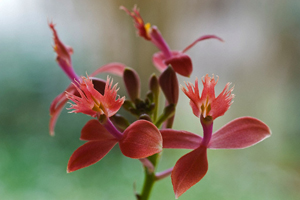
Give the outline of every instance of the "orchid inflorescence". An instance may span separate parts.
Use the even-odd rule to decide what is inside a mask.
[[[208,169],[207,154],[207,149],[242,149],[253,145],[270,136],[271,132],[268,126],[258,119],[251,117],[241,117],[229,122],[213,134],[213,123],[215,119],[225,114],[233,102],[233,87],[228,83],[219,95],[215,96],[215,87],[218,81],[214,76],[210,77],[206,75],[201,79],[203,86],[201,96],[197,77],[194,84],[189,82],[180,88],[190,100],[190,105],[194,114],[199,120],[203,130],[203,138],[197,134],[182,130],[176,130],[172,128],[179,96],[179,86],[176,74],[189,77],[193,71],[192,60],[185,52],[198,42],[207,39],[215,39],[223,41],[220,37],[212,35],[206,35],[197,39],[183,51],[175,51],[171,50],[156,26],[151,26],[149,23],[145,24],[136,6],[130,11],[124,7],[119,7],[133,18],[138,35],[154,44],[160,51],[153,55],[153,63],[160,73],[159,77],[152,75],[149,81],[149,91],[143,101],[140,96],[140,80],[138,74],[132,69],[120,63],[110,63],[101,67],[91,74],[84,77],[76,74],[72,65],[71,56],[73,52],[72,48],[64,45],[59,38],[53,23],[48,23],[54,34],[54,50],[57,55],[57,63],[72,81],[65,91],[56,97],[50,106],[50,134],[54,136],[54,130],[57,119],[65,104],[70,100],[70,105],[67,109],[72,113],[83,113],[94,118],[86,123],[81,132],[80,140],[87,141],[71,155],[67,167],[68,173],[91,165],[99,161],[118,143],[121,151],[127,157],[140,160],[145,170],[145,182],[142,192],[136,195],[136,199],[143,200],[149,199],[150,192],[154,183],[170,175],[172,180],[173,187],[176,199],[204,177]],[[156,168],[160,155],[164,148],[185,149],[192,149],[192,151],[181,157],[174,166],[162,172],[156,172]],[[107,72],[123,78],[129,99],[118,96],[118,86],[113,84],[112,78],[108,75],[106,81],[95,77],[96,74]],[[117,113],[121,107],[136,117],[136,121],[129,123],[127,119]],[[163,112],[159,115],[158,110],[160,89],[164,94],[166,101]]]

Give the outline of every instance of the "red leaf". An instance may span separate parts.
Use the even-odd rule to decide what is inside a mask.
[[[85,167],[87,167],[101,160],[113,147],[117,142],[117,140],[104,140],[100,141],[90,141],[81,146],[76,150],[74,152],[70,158],[70,159],[68,163],[67,172],[69,173]]]
[[[205,175],[208,169],[208,166],[206,150],[207,150],[205,146],[200,146],[200,147],[185,155],[180,158],[175,165],[173,171],[171,175],[174,193],[175,193],[175,197],[177,198],[202,179]]]
[[[127,128],[124,132],[123,138],[119,141],[120,148],[123,154],[128,157],[133,158],[138,158],[138,159],[147,157],[159,152],[162,150],[162,137],[158,129],[151,122],[144,120],[139,120],[137,121],[136,121]]]
[[[202,140],[202,137],[193,133],[186,131],[181,131],[170,129],[162,129],[164,130],[160,130],[163,140],[163,148],[167,148],[186,149],[195,149],[199,147]]]
[[[268,126],[261,121],[255,118],[249,117],[242,117],[234,120],[230,122],[213,134],[210,143],[208,144],[208,148],[215,149],[236,149],[245,148],[253,145],[263,140],[271,135],[271,131]]]

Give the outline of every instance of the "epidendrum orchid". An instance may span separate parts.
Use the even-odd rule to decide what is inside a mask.
[[[67,109],[72,113],[83,113],[94,118],[87,122],[81,131],[80,139],[86,141],[83,145],[76,149],[69,159],[67,171],[72,172],[89,166],[99,161],[118,143],[121,151],[125,156],[140,160],[144,168],[145,178],[142,191],[136,195],[137,200],[148,200],[154,183],[166,177],[171,176],[175,197],[177,198],[202,179],[208,170],[207,149],[239,149],[251,146],[270,136],[271,132],[268,126],[258,119],[251,117],[242,117],[231,121],[213,134],[213,123],[215,119],[225,114],[231,105],[234,97],[229,82],[216,98],[215,93],[215,87],[218,81],[213,77],[206,76],[202,78],[203,88],[201,95],[198,85],[198,79],[195,80],[195,84],[187,83],[181,89],[190,100],[190,105],[194,114],[200,121],[203,131],[203,137],[184,130],[176,130],[172,129],[175,112],[179,96],[179,85],[176,73],[189,77],[193,70],[191,58],[184,53],[200,41],[212,38],[222,41],[219,37],[212,35],[202,36],[182,51],[171,51],[156,26],[145,24],[135,6],[132,12],[121,6],[134,20],[139,35],[157,46],[161,52],[153,54],[153,63],[161,73],[158,77],[151,75],[149,82],[149,90],[144,101],[141,97],[140,90],[141,81],[136,71],[120,63],[110,63],[101,67],[89,76],[79,76],[75,73],[72,63],[71,57],[73,49],[64,45],[59,38],[53,23],[48,23],[54,35],[54,49],[57,55],[57,63],[71,80],[72,82],[63,93],[55,98],[50,107],[50,134],[53,135],[56,121],[62,109],[68,100],[72,101]],[[174,167],[161,172],[156,172],[157,165],[163,148],[192,149],[191,152],[179,158]],[[112,80],[108,75],[106,81],[95,77],[98,73],[107,72],[122,77],[129,99],[125,101],[125,97],[119,97],[117,84],[113,85]],[[136,117],[136,121],[130,122],[124,117],[117,113],[121,107]],[[163,111],[159,114],[159,94],[161,90],[164,94],[166,102]]]
[[[223,115],[229,108],[235,95],[231,94],[233,88],[229,89],[230,83],[227,83],[223,91],[215,98],[215,93],[214,88],[218,81],[214,77],[210,78],[207,74],[203,80],[202,79],[203,87],[202,93],[200,97],[197,78],[194,86],[190,83],[186,84],[187,89],[182,86],[182,90],[190,99],[190,105],[195,116],[200,118],[200,122],[203,129],[203,138],[197,135],[186,131],[180,131],[169,129],[161,130],[164,143],[164,148],[181,148],[194,149],[193,151],[180,158],[175,165],[171,175],[173,187],[176,198],[183,194],[187,190],[202,179],[205,175],[208,169],[207,154],[207,148],[216,149],[239,149],[251,146],[270,136],[271,132],[268,126],[259,120],[251,117],[243,117],[235,119],[224,126],[213,134],[213,121],[218,117]]]
[[[109,117],[113,116],[121,107],[125,99],[124,97],[116,99],[117,95],[117,83],[113,87],[109,77],[107,78],[104,95],[100,94],[94,87],[93,83],[89,78],[82,77],[79,88],[74,84],[80,96],[68,93],[67,94],[68,99],[74,102],[69,109],[75,109],[70,112],[86,114],[99,119],[89,121],[82,130],[80,139],[89,141],[76,150],[71,157],[68,164],[68,172],[71,172],[81,168],[86,167],[102,159],[112,148],[118,141],[121,150],[124,155],[133,158],[145,158],[161,151],[162,149],[162,137],[158,129],[151,123],[145,120],[138,120],[132,124],[122,133],[116,128],[110,120]]]
[[[134,23],[139,35],[145,39],[152,42],[160,51],[153,55],[153,63],[160,72],[164,71],[168,65],[171,65],[175,71],[179,74],[183,76],[189,77],[191,74],[193,69],[192,62],[191,58],[185,53],[196,44],[201,41],[208,39],[216,39],[220,41],[224,41],[220,37],[213,35],[206,35],[202,36],[197,39],[183,50],[181,51],[175,51],[171,50],[156,26],[151,26],[150,22],[145,24],[136,6],[132,10],[131,12],[123,6],[119,7],[123,10],[134,19]]]
[[[73,53],[73,49],[63,44],[59,38],[54,24],[50,21],[49,26],[53,32],[54,46],[54,50],[57,55],[56,60],[58,64],[65,73],[75,85],[79,83],[81,79],[74,70],[72,63],[71,56]],[[120,63],[114,62],[116,63],[110,63],[103,66],[99,68],[94,72],[91,75],[96,88],[101,92],[105,91],[104,90],[105,82],[106,81],[93,77],[100,73],[108,72],[121,77],[126,66]],[[50,109],[50,117],[51,115],[49,126],[50,135],[54,136],[54,131],[57,119],[64,106],[68,100],[66,97],[65,92],[63,92],[56,97],[51,104]],[[66,91],[72,94],[78,94],[73,84],[70,84],[65,91]]]

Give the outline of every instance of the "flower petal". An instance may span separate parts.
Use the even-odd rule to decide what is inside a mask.
[[[224,115],[227,110],[228,110],[232,103],[232,99],[234,98],[234,95],[230,93],[233,91],[233,87],[230,89],[229,90],[230,83],[227,83],[225,87],[222,92],[218,95],[218,97],[213,100],[211,104],[211,110],[209,111],[209,115],[212,116],[213,119],[215,119],[220,116]]]
[[[53,136],[54,136],[54,131],[56,123],[60,113],[62,110],[64,106],[68,100],[65,95],[65,92],[64,92],[60,94],[52,101],[52,102],[50,106],[50,118],[49,127],[50,135]],[[75,88],[73,84],[72,84],[68,86],[68,88],[64,91],[66,91],[72,94],[77,95]]]
[[[188,77],[190,76],[193,70],[192,62],[189,56],[183,53],[179,52],[177,52],[173,51],[172,54],[173,56],[170,58],[165,60],[165,64],[167,65],[171,65],[174,70],[179,74],[183,76]]]
[[[157,69],[161,72],[163,72],[167,67],[168,66],[164,63],[165,59],[166,59],[164,54],[162,53],[164,52],[158,52],[154,54],[152,58],[153,63]]]
[[[261,121],[255,118],[249,117],[242,117],[234,120],[230,122],[213,134],[210,143],[208,144],[208,148],[215,149],[236,149],[245,148],[253,145],[263,140],[271,135],[271,131],[267,125]]]
[[[54,37],[53,37],[55,45],[54,46],[54,50],[57,54],[57,57],[65,61],[70,68],[71,66],[71,55],[73,52],[73,51],[71,47],[67,47],[61,42],[55,29],[55,25],[51,22],[50,21],[49,26],[53,33]]]
[[[69,173],[85,167],[87,167],[101,160],[113,147],[117,142],[117,140],[105,140],[101,141],[90,141],[81,146],[77,149],[74,152],[70,158],[70,159],[68,163],[67,172]]]
[[[124,6],[120,6],[120,9],[125,11],[126,13],[132,17],[134,21],[134,25],[136,28],[139,35],[147,40],[151,40],[150,35],[149,37],[148,31],[149,27],[147,25],[145,26],[144,22],[139,12],[139,9],[135,5],[131,12],[125,7]]]
[[[201,96],[201,101],[204,102],[208,99],[211,101],[213,101],[215,98],[215,89],[214,89],[218,81],[218,80],[219,79],[215,80],[214,75],[212,78],[208,76],[208,74],[206,74],[206,75],[203,79],[202,77],[203,88]],[[224,93],[224,90],[223,91]]]
[[[190,105],[192,109],[194,114],[196,117],[200,117],[201,111],[201,105],[202,101],[199,95],[198,79],[196,77],[195,84],[194,86],[191,82],[185,83],[186,87],[185,89],[182,85],[181,88],[181,89],[190,100]]]
[[[167,59],[165,56],[163,52],[158,52],[154,54],[152,59],[155,66],[160,72],[163,72],[167,67],[170,64],[175,71],[179,74],[183,76],[189,77],[192,72],[193,68],[192,66],[192,62],[189,56],[179,51],[171,51],[172,56],[171,57]]]
[[[96,76],[97,74],[106,72],[122,77],[123,75],[123,73],[126,67],[125,65],[121,63],[114,62],[112,63],[107,64],[103,66],[102,66],[92,73],[90,76]]]
[[[125,130],[123,134],[124,134],[123,138],[119,141],[120,148],[123,154],[128,157],[133,158],[144,158],[160,152],[162,149],[162,137],[158,129],[151,122],[144,120],[139,120],[137,121],[136,121],[132,124]]]
[[[201,41],[208,39],[216,39],[222,42],[224,41],[219,37],[214,35],[205,35],[197,39],[191,44],[182,51],[183,53],[190,49],[191,48],[196,44]]]
[[[195,149],[199,147],[203,138],[198,135],[187,131],[181,131],[170,129],[162,129],[164,130],[160,130],[163,140],[163,148],[167,148],[186,149]]]
[[[112,139],[116,138],[112,135],[111,135],[99,121],[95,119],[92,119],[86,123],[81,132],[81,136],[80,139],[83,140],[90,141],[95,140],[99,141]]]
[[[107,77],[106,85],[104,94],[102,100],[101,98],[101,102],[106,109],[107,111],[107,116],[110,117],[117,113],[117,112],[121,107],[123,104],[125,100],[125,97],[119,98],[121,97],[117,95],[117,91],[120,90],[117,88],[117,84],[116,83],[113,87],[113,80],[111,80],[111,82],[109,77]]]
[[[64,106],[68,100],[65,96],[61,98],[64,98],[60,100],[59,104],[57,104],[54,111],[52,111],[50,115],[51,115],[49,125],[49,131],[51,136],[54,136],[55,134],[55,132],[54,131],[57,120],[60,114],[60,113],[64,107]]]
[[[177,198],[202,179],[205,175],[208,169],[207,155],[207,151],[206,147],[202,146],[200,146],[200,147],[185,155],[180,158],[175,165],[172,173],[171,176],[175,197]]]

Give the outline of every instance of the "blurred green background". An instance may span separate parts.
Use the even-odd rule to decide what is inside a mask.
[[[130,8],[137,4],[145,21],[157,25],[172,49],[183,49],[198,37],[205,34],[214,34],[224,39],[224,43],[213,40],[203,41],[187,52],[193,60],[194,69],[191,79],[179,77],[180,83],[202,77],[206,74],[214,74],[220,77],[216,90],[217,95],[228,81],[235,85],[235,96],[234,103],[226,114],[215,121],[215,130],[235,118],[247,115],[257,117],[269,125],[272,131],[272,136],[258,145],[242,150],[208,150],[209,170],[205,178],[178,199],[184,200],[193,199],[263,200],[300,199],[300,113],[300,0],[260,0],[247,1],[233,0],[162,0],[143,1],[99,0],[82,1],[68,0],[0,0],[0,7],[0,192],[0,199],[8,200],[23,199],[37,200],[67,199],[78,200],[85,199],[116,200],[133,199],[133,184],[140,191],[143,180],[143,172],[139,161],[124,157],[116,146],[101,162],[67,175],[66,166],[71,153],[83,143],[79,138],[81,129],[90,118],[81,114],[68,114],[64,108],[57,124],[55,137],[50,137],[48,132],[49,106],[54,97],[64,90],[70,82],[57,65],[52,47],[52,35],[46,20],[54,22],[62,41],[74,48],[73,62],[75,70],[78,74],[90,73],[100,66],[113,61],[121,62],[136,69],[140,74],[142,80],[148,80],[149,75],[158,72],[153,66],[151,60],[153,53],[158,51],[155,46],[136,35],[132,19],[119,9],[120,4]],[[193,115],[188,103],[188,98],[181,92],[174,128],[202,134],[199,120]],[[170,177],[155,184],[151,200],[174,199]],[[159,168],[161,170],[172,167],[181,156],[189,151],[183,150],[165,150]],[[120,94],[125,95],[124,87],[121,79],[113,78],[120,83]],[[145,95],[148,85],[144,81],[142,94]],[[98,76],[104,78],[106,74]]]

